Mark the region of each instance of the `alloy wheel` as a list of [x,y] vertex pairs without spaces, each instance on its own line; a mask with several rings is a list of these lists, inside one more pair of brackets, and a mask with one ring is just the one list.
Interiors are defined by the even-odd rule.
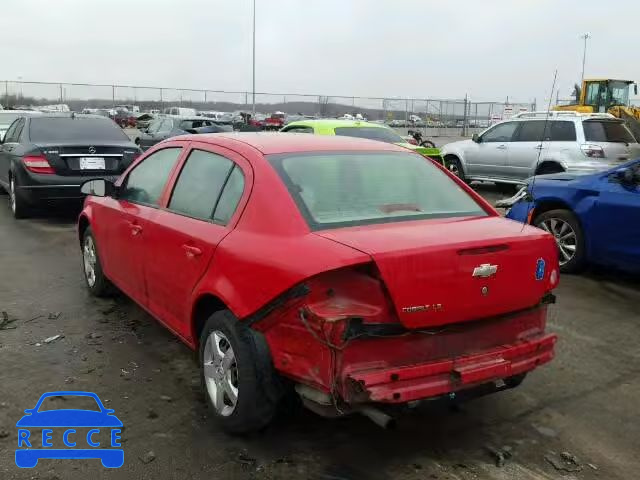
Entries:
[[90,288],[96,284],[96,269],[97,259],[95,247],[95,244],[91,236],[87,236],[84,243],[83,250],[83,261],[86,280]]
[[16,209],[16,200],[15,187],[15,183],[13,177],[12,179],[11,177],[10,182],[9,201],[11,210],[15,215]]
[[449,163],[448,168],[449,171],[453,174],[458,177],[460,177],[460,172],[457,163],[453,162],[451,163]]
[[210,334],[206,342],[203,357],[203,364],[205,383],[208,394],[215,409],[222,416],[230,416],[235,409],[238,399],[238,371],[235,353],[227,337],[220,330],[214,330]]
[[576,253],[577,245],[577,240],[576,233],[568,222],[558,218],[548,218],[541,223],[540,227],[552,234],[555,238],[560,255],[559,262],[562,267],[573,259]]

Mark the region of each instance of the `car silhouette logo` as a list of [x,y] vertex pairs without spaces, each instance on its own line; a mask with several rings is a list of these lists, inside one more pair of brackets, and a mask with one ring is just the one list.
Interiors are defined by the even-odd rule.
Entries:
[[[15,464],[21,468],[31,468],[36,466],[39,459],[100,459],[105,468],[120,468],[124,462],[124,452],[119,441],[123,424],[114,414],[114,409],[106,409],[96,393],[79,391],[47,392],[41,396],[34,408],[25,410],[26,414],[15,424],[18,429],[18,447],[15,452]],[[50,397],[90,397],[95,401],[99,410],[71,409],[59,409],[39,411],[43,401]],[[54,448],[52,441],[54,429],[64,430],[62,437],[65,448]],[[105,448],[97,438],[101,431],[109,431],[109,448]],[[42,435],[32,435],[32,428],[42,428]],[[91,428],[84,436],[76,428]],[[89,448],[83,448],[85,444]]]

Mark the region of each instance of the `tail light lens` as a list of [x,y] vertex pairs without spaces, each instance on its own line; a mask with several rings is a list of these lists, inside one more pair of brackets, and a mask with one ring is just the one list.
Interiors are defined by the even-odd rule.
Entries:
[[22,160],[27,170],[33,173],[40,174],[55,174],[55,172],[45,157],[41,155],[36,156],[25,156]]
[[581,149],[584,155],[590,158],[606,158],[603,149],[599,146],[586,144],[581,146]]

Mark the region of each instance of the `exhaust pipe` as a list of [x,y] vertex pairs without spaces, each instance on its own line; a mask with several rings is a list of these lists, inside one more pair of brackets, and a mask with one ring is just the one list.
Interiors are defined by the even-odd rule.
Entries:
[[375,423],[381,427],[386,429],[390,429],[394,428],[396,423],[394,419],[390,416],[385,413],[381,410],[370,406],[364,406],[357,409],[356,411],[367,417]]

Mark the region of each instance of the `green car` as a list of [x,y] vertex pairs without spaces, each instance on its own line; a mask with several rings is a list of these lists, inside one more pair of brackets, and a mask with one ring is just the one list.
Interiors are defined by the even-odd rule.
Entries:
[[355,120],[325,119],[319,120],[304,120],[291,122],[280,130],[280,132],[307,133],[322,135],[339,135],[371,139],[395,144],[409,149],[440,162],[444,165],[442,157],[438,148],[430,148],[413,145],[407,142],[394,130],[386,126],[381,124]]

